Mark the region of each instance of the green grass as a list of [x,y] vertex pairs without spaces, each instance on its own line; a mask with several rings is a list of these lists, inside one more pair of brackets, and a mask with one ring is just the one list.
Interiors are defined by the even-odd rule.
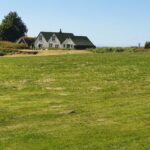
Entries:
[[150,53],[101,53],[99,54],[69,55],[40,57],[8,58],[0,58],[0,150],[149,150],[150,148]]

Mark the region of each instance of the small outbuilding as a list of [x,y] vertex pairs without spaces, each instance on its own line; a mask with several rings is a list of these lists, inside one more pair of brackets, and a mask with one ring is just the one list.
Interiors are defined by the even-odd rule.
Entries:
[[31,37],[30,37],[24,36],[26,37],[22,37],[17,40],[18,45],[19,44],[23,44],[27,46],[29,48],[34,48],[34,43],[36,39],[37,38]]

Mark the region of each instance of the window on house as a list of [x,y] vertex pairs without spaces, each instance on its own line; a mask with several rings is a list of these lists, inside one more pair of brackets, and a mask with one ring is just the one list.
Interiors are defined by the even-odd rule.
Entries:
[[64,43],[63,47],[65,48],[66,46]]
[[55,45],[55,48],[59,48],[59,45]]
[[55,41],[56,37],[55,39],[55,36],[52,36],[52,41]]
[[53,46],[53,44],[51,42],[49,45],[49,48],[52,48]]
[[40,44],[39,43],[38,48],[43,48],[43,46],[44,45]]
[[67,48],[70,48],[70,44],[67,44]]

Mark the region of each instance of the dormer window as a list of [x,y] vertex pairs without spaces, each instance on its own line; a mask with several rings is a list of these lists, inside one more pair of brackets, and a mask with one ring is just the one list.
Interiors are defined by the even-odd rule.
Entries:
[[56,40],[55,36],[52,36],[52,41],[55,41]]
[[40,41],[42,41],[42,35],[40,35],[39,38]]

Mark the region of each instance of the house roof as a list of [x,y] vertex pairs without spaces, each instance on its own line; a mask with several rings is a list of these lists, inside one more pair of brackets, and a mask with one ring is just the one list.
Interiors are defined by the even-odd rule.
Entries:
[[75,36],[71,38],[75,44],[75,45],[80,46],[94,46],[94,44],[90,41],[88,37],[84,36]]
[[41,33],[44,37],[46,40],[46,41],[50,41],[49,40],[54,33],[55,32],[41,32]]
[[34,43],[36,38],[32,37],[25,37],[24,39],[29,46]]
[[74,37],[74,34],[70,33],[55,33],[55,34],[62,44],[67,38],[70,38]]
[[41,32],[41,33],[44,37],[46,40],[46,41],[50,41],[49,40],[52,36],[54,33],[60,41],[61,43],[65,41],[66,39],[67,38],[72,37],[75,35],[73,33],[69,33],[55,32]]

